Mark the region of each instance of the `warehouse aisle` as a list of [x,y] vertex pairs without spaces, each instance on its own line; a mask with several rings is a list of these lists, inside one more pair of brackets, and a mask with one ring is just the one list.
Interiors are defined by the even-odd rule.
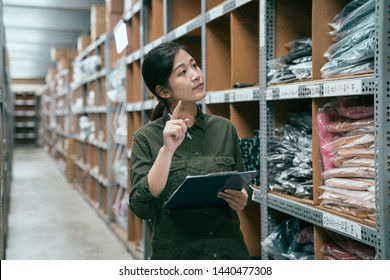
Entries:
[[6,254],[6,259],[18,259],[31,260],[35,259],[52,260],[104,260],[115,259],[120,260],[133,259],[120,241],[75,188],[68,183],[57,167],[55,162],[42,148],[16,148],[14,152],[13,173],[9,219],[9,227]]

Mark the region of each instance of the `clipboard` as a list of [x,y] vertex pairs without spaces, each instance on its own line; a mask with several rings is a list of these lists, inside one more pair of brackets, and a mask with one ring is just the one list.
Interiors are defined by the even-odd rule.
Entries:
[[163,207],[167,209],[174,209],[208,206],[216,206],[227,205],[226,201],[217,197],[217,193],[226,189],[233,189],[240,190],[245,187],[257,176],[259,172],[254,170],[252,171],[236,172],[238,171],[229,172],[213,173],[205,175],[187,176],[183,182],[169,198],[164,204]]

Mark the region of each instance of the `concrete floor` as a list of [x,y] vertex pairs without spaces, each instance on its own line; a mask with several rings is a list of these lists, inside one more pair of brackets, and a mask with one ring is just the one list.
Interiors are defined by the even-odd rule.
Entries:
[[126,251],[125,247],[118,238],[72,185],[67,182],[64,175],[59,171],[54,160],[42,148],[16,148],[14,152],[13,171],[13,179],[11,189],[11,196],[8,226],[9,226],[6,253],[6,259],[43,260],[119,260],[133,259],[130,253]]

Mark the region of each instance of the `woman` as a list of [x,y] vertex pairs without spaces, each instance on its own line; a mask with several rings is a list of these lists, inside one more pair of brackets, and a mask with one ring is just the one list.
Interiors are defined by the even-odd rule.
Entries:
[[183,181],[187,175],[196,175],[237,170],[242,171],[243,165],[236,131],[230,121],[221,117],[204,114],[195,103],[205,98],[205,92],[202,72],[192,56],[175,42],[166,42],[157,46],[146,55],[142,67],[142,74],[146,85],[159,101],[154,111],[151,122],[142,127],[134,134],[130,165],[131,190],[129,200],[132,211],[141,219],[150,220],[153,228],[151,259],[249,259],[249,254],[241,233],[237,211],[243,210],[250,200],[252,192],[249,187],[241,191],[229,190],[218,193],[218,197],[226,201],[226,206],[191,208],[176,210],[163,209],[163,204]]

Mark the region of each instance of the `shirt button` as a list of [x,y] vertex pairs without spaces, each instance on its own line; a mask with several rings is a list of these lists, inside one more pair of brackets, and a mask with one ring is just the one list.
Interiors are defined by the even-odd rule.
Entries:
[[214,252],[213,257],[216,258],[217,256],[216,252],[215,254]]
[[210,236],[214,235],[214,233],[215,232],[211,231],[209,233]]
[[199,153],[197,152],[194,153],[195,156],[199,156]]

